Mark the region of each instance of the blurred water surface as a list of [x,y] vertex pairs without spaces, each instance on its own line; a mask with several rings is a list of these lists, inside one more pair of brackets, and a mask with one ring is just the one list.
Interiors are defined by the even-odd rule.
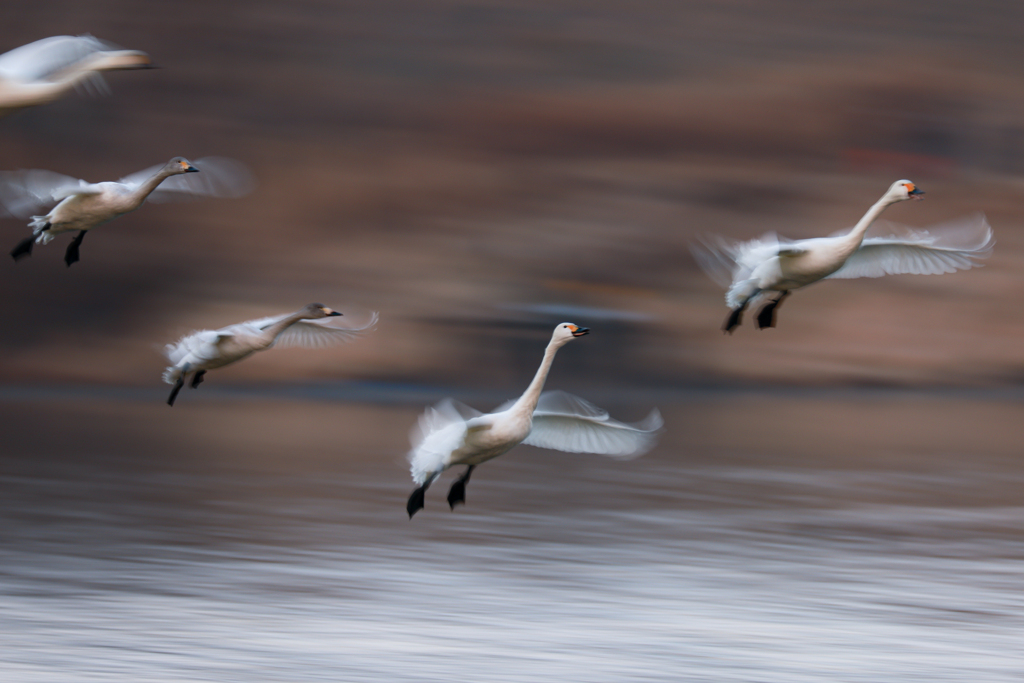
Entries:
[[[848,440],[822,450],[817,465],[793,448],[779,456],[778,433],[750,424],[765,446],[731,445],[668,432],[662,448],[633,463],[523,448],[480,469],[468,489],[468,506],[451,514],[443,500],[451,475],[429,490],[426,509],[410,522],[402,509],[410,488],[400,445],[415,409],[330,404],[228,401],[228,407],[196,402],[165,411],[119,406],[68,409],[59,430],[36,430],[25,417],[2,467],[0,506],[4,531],[0,562],[0,670],[5,681],[373,681],[394,680],[587,681],[1018,681],[1024,671],[1022,470],[999,444],[964,453],[957,443],[919,458],[910,448],[864,449]],[[828,404],[836,419],[860,409],[864,431],[891,445],[881,426],[895,422],[922,433],[980,408],[968,400],[937,401],[930,408],[935,424],[913,420],[918,401],[859,408],[834,397]],[[275,412],[310,434],[319,423],[335,442],[331,449],[297,438],[291,449],[271,439],[211,438],[201,420],[230,427],[234,409],[272,430]],[[689,414],[713,427],[712,415],[747,411],[742,401],[718,399],[665,407],[669,425]],[[138,426],[133,448],[119,441],[103,447],[99,435],[127,422]],[[761,411],[807,410],[807,400],[755,398]],[[149,419],[173,424],[153,429]]]

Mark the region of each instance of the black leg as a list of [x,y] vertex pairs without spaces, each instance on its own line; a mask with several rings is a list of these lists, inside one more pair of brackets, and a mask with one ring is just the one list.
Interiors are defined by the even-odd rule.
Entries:
[[190,364],[186,363],[181,370],[178,378],[173,388],[167,401],[168,406],[173,406],[177,395],[184,385],[186,376],[190,370]]
[[67,248],[65,256],[65,261],[68,267],[80,260],[79,252],[79,248],[84,238],[86,231],[82,229],[69,245]]
[[722,328],[724,332],[731,334],[741,324],[742,314],[747,306],[746,302],[738,308],[732,310]]
[[765,304],[759,311],[757,315],[757,325],[758,329],[763,329],[776,326],[776,310],[789,293],[789,290],[784,290],[779,297]]
[[179,392],[184,385],[184,378],[185,376],[183,372],[179,377],[174,386],[168,398],[167,403],[169,406],[173,406],[176,398]]
[[433,479],[432,478],[427,480],[428,481],[412,492],[407,502],[407,512],[410,519],[412,518],[415,513],[424,507],[424,500],[426,491]]
[[31,255],[36,238],[34,235],[19,242],[15,248],[11,252],[11,256],[17,261],[23,258]]
[[447,499],[451,509],[454,510],[455,506],[460,503],[465,504],[465,486],[469,479],[471,474],[476,465],[470,465],[462,477],[453,483],[448,494]]
[[192,380],[190,384],[190,388],[196,389],[203,380],[203,376],[206,374],[206,370],[200,370],[195,373]]

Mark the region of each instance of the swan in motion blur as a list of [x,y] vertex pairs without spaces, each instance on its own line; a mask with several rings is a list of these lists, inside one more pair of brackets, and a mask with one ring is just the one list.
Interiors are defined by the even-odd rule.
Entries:
[[710,276],[727,288],[726,303],[732,310],[722,328],[729,334],[740,325],[743,312],[752,300],[769,291],[780,292],[779,296],[769,301],[759,311],[756,318],[758,329],[775,326],[777,308],[790,291],[827,278],[844,279],[900,274],[941,274],[978,266],[975,260],[989,256],[994,243],[990,227],[981,214],[972,220],[945,226],[940,230],[916,230],[904,228],[901,235],[865,238],[865,234],[885,208],[892,204],[910,199],[919,199],[923,193],[910,180],[899,180],[893,184],[849,232],[827,237],[790,241],[770,233],[760,238],[744,242],[719,241],[694,247],[693,252],[699,263]]
[[424,495],[428,487],[444,470],[457,465],[468,465],[468,469],[451,487],[447,499],[451,508],[465,501],[465,487],[474,468],[481,463],[505,453],[520,443],[569,452],[597,453],[622,458],[637,457],[651,448],[663,423],[656,409],[641,423],[631,425],[612,420],[605,411],[581,399],[560,391],[541,393],[555,355],[559,348],[575,338],[586,335],[589,330],[570,323],[562,323],[556,327],[535,377],[522,396],[499,407],[493,413],[483,414],[449,398],[426,410],[412,436],[413,448],[409,454],[412,477],[417,486],[408,499],[407,510],[410,518],[424,506]]
[[232,325],[216,330],[202,330],[194,332],[165,347],[165,355],[172,364],[164,371],[163,380],[174,386],[166,403],[172,406],[189,373],[194,373],[190,385],[194,389],[201,383],[206,371],[224,366],[243,359],[255,352],[267,349],[274,345],[319,348],[350,341],[373,329],[379,319],[375,311],[367,325],[356,328],[335,328],[325,319],[343,315],[318,303],[312,303],[293,313],[252,320]]
[[[151,167],[116,181],[92,183],[44,170],[26,170],[0,173],[0,203],[8,215],[23,218],[31,217],[32,236],[24,239],[12,250],[11,255],[16,261],[31,254],[34,244],[46,244],[61,232],[79,231],[67,249],[64,260],[69,267],[79,260],[79,248],[86,231],[138,208],[147,200],[161,202],[207,197],[239,197],[249,193],[255,185],[251,175],[244,165],[231,159],[212,157],[197,160],[194,164],[183,157],[176,157],[164,164]],[[54,204],[58,202],[46,215],[30,215],[34,212]],[[186,175],[201,172],[198,176]]]
[[16,110],[52,102],[76,87],[106,93],[107,87],[101,75],[102,71],[148,68],[152,68],[151,60],[146,53],[134,50],[122,50],[88,35],[80,36],[56,36],[33,42],[0,55],[0,117]]

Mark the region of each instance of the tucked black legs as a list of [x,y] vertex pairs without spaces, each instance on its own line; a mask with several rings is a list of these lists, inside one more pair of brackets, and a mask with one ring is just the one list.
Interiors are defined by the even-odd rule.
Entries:
[[192,380],[190,384],[190,388],[195,389],[202,383],[206,370],[200,370],[195,373]]
[[[425,494],[429,486],[441,472],[436,472],[426,480],[424,484],[413,491],[408,498],[406,509],[411,520],[414,514],[424,507]],[[465,487],[475,466],[471,465],[460,478],[453,483],[448,493],[447,500],[452,510],[460,503],[465,503]]]
[[65,255],[65,262],[69,268],[74,263],[80,260],[79,252],[79,248],[87,231],[83,230],[78,232],[78,234],[68,246]]
[[790,294],[789,290],[785,290],[775,299],[765,304],[759,311],[756,318],[758,330],[776,326],[776,311],[783,301]]
[[476,465],[470,465],[464,474],[452,484],[448,494],[447,499],[451,509],[454,510],[455,506],[460,503],[465,504],[465,487]]

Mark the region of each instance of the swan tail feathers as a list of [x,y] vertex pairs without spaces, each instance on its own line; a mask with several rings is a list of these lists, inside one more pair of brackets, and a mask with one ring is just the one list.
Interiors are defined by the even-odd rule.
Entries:
[[761,291],[757,284],[757,280],[753,279],[748,279],[735,282],[728,290],[726,296],[727,305],[732,309],[736,309],[744,306]]
[[175,384],[181,375],[181,369],[176,366],[168,366],[162,376],[163,381],[168,384]]
[[36,235],[36,242],[40,244],[48,244],[55,236],[48,230],[51,226],[47,216],[32,216],[28,225],[32,228],[34,237]]

